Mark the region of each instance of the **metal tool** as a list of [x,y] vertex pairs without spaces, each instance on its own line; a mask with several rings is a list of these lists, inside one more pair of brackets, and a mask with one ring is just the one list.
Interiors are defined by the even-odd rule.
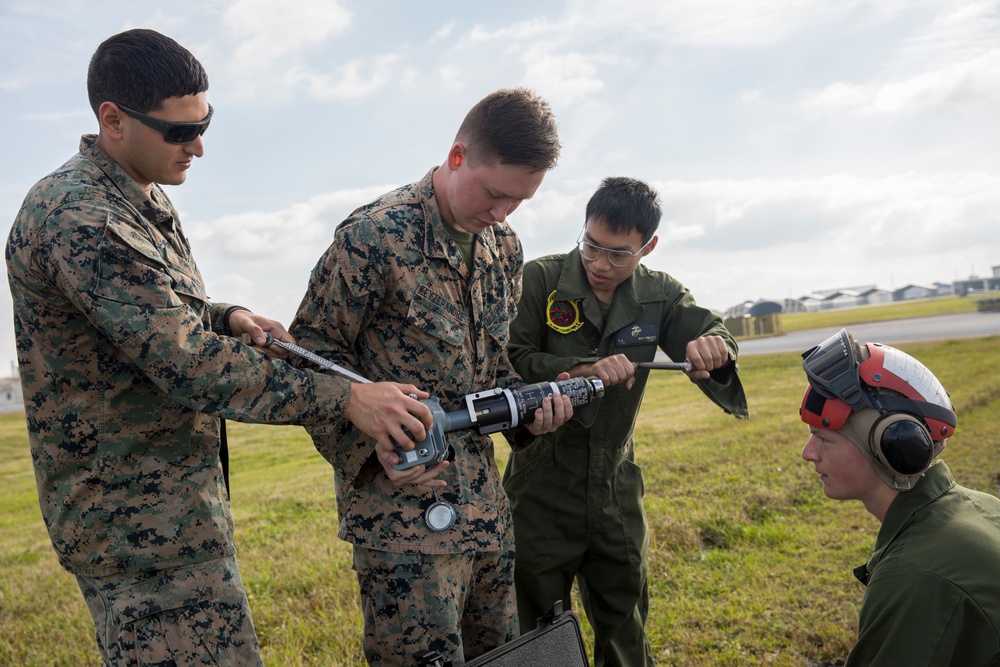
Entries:
[[[282,341],[275,338],[269,333],[265,332],[266,339],[263,347],[269,347],[275,345],[291,352],[310,361],[318,366],[334,372],[354,382],[365,384],[372,383],[372,381],[330,361],[310,351],[295,344]],[[242,343],[249,345],[253,344],[249,334],[242,334]]]
[[684,361],[686,362],[639,362],[635,363],[636,369],[665,370],[679,370],[687,372],[691,371],[694,368],[690,362]]
[[[474,428],[485,435],[533,422],[535,410],[541,406],[544,399],[556,395],[568,395],[574,408],[584,405],[604,395],[604,383],[595,376],[551,382],[541,382],[512,389],[495,388],[465,395],[464,408],[445,413],[437,397],[420,400],[431,410],[432,424],[425,439],[419,442],[411,450],[395,447],[401,462],[392,467],[403,470],[420,465],[435,465],[448,458],[449,450],[444,434],[451,431]],[[266,333],[265,347],[276,345],[355,382],[372,383],[369,379],[363,377],[321,357],[297,345],[280,341]],[[244,333],[243,342],[250,344],[250,337]]]

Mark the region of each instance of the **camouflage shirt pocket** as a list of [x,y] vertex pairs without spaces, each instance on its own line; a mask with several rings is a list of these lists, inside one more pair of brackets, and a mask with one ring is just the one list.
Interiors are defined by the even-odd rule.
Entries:
[[172,289],[186,305],[194,307],[199,307],[208,301],[203,282],[199,271],[187,262],[167,265],[167,271],[172,281]]
[[498,343],[502,348],[506,348],[509,341],[509,330],[512,317],[506,303],[498,303],[493,305],[484,315],[483,322],[484,327],[488,335]]
[[198,311],[207,299],[200,274],[189,258],[166,257],[154,240],[127,222],[111,217],[99,242],[97,254],[98,258],[92,293],[100,308],[99,319],[103,321],[103,329],[117,339],[124,340],[145,329],[160,316],[157,311],[195,305]]
[[410,303],[406,323],[428,335],[455,347],[461,347],[467,336],[467,327],[463,311],[444,296],[434,291],[427,285],[419,285],[416,290]]
[[167,269],[166,262],[154,241],[129,224],[111,216],[99,244],[96,283],[93,290],[94,295],[99,298],[149,309],[180,306],[181,302],[172,289],[173,281]]

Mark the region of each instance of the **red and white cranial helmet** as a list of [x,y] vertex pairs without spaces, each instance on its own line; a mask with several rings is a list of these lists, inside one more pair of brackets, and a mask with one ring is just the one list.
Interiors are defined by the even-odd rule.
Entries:
[[955,429],[957,421],[949,395],[937,378],[917,359],[895,348],[877,343],[857,344],[847,329],[841,329],[837,334],[803,354],[803,367],[809,380],[800,409],[801,420],[819,429],[842,430],[852,416],[862,413],[872,423],[867,433],[868,456],[886,477],[892,478],[892,486],[903,489],[911,487],[913,482],[933,461]]

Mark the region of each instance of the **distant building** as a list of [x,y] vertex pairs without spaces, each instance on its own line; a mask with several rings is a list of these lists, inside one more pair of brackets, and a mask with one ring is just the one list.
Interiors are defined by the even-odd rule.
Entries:
[[817,293],[813,293],[801,297],[797,300],[802,304],[804,311],[819,311],[831,307],[829,299],[829,295]]
[[953,293],[959,295],[963,296],[980,292],[988,292],[1000,290],[1000,265],[992,267],[992,277],[986,277],[972,276],[965,280],[955,281],[953,284]]
[[893,295],[891,291],[874,287],[862,291],[859,295],[859,305],[870,305],[886,303],[890,303],[893,299]]
[[752,306],[753,302],[749,301],[745,301],[745,302],[732,306],[723,313],[723,318],[727,320],[741,318],[747,315],[750,307]]
[[868,285],[821,290],[793,299],[747,301],[731,308],[725,312],[725,318],[736,318],[750,316],[753,308],[763,303],[779,303],[781,308],[780,313],[809,312],[889,303],[898,301],[954,295],[963,296],[988,292],[1000,291],[1000,265],[991,267],[992,276],[986,277],[973,276],[966,280],[959,280],[952,283],[938,282],[928,285],[911,284],[896,290],[888,290]]
[[800,301],[796,299],[786,298],[783,302],[783,308],[782,312],[786,313],[803,312],[806,310],[804,304]]
[[860,292],[853,290],[844,290],[834,293],[828,300],[829,308],[846,308],[855,307],[861,305],[859,301],[860,297]]
[[910,284],[893,292],[893,301],[900,301],[927,298],[932,297],[937,295],[937,288],[934,286]]
[[14,377],[0,378],[0,413],[16,412],[23,409],[23,398],[21,385],[19,377]]

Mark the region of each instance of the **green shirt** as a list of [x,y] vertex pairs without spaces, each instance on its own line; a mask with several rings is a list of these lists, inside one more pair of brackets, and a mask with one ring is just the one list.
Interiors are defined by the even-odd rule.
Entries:
[[[687,342],[705,335],[719,335],[724,338],[732,359],[737,359],[738,346],[718,315],[697,305],[687,288],[666,273],[653,271],[640,264],[631,277],[619,286],[607,315],[602,317],[599,301],[590,288],[577,249],[567,254],[553,255],[529,262],[525,267],[522,298],[518,306],[518,314],[511,326],[510,359],[526,382],[549,380],[579,364],[594,362],[603,357],[621,353],[636,362],[653,361],[659,348],[672,359],[684,360]],[[650,371],[638,370],[633,388],[608,387],[604,398],[574,410],[574,418],[563,428],[543,438],[622,451],[630,440]],[[744,419],[749,416],[746,398],[734,363],[714,373],[711,379],[695,382],[702,392],[727,412]]]
[[874,552],[867,565],[857,568],[855,573],[867,586],[860,611],[858,641],[848,657],[847,665],[926,665],[964,667],[1000,665],[1000,498],[958,486],[944,461],[933,464],[912,490],[900,493],[891,504],[878,535]]
[[[641,470],[635,465],[633,432],[650,371],[640,369],[630,390],[621,385],[606,388],[604,397],[574,409],[573,418],[552,433],[541,435],[533,443],[519,442],[505,469],[504,482],[513,509],[518,568],[532,573],[518,583],[522,622],[548,608],[557,598],[528,601],[525,585],[552,592],[576,579],[606,605],[600,616],[609,623],[623,623],[644,606],[648,534],[642,503],[644,490]],[[697,305],[688,291],[669,275],[640,266],[618,288],[605,316],[586,278],[578,251],[546,257],[524,265],[523,294],[511,329],[510,356],[515,368],[528,383],[553,379],[575,365],[622,353],[635,362],[652,361],[660,348],[672,359],[683,360],[687,343],[702,335],[717,334],[725,339],[731,359],[736,359],[737,345],[716,314]],[[748,417],[746,399],[734,362],[712,373],[712,377],[696,384],[708,397],[733,415]],[[589,566],[570,573],[568,563],[589,562]]]

